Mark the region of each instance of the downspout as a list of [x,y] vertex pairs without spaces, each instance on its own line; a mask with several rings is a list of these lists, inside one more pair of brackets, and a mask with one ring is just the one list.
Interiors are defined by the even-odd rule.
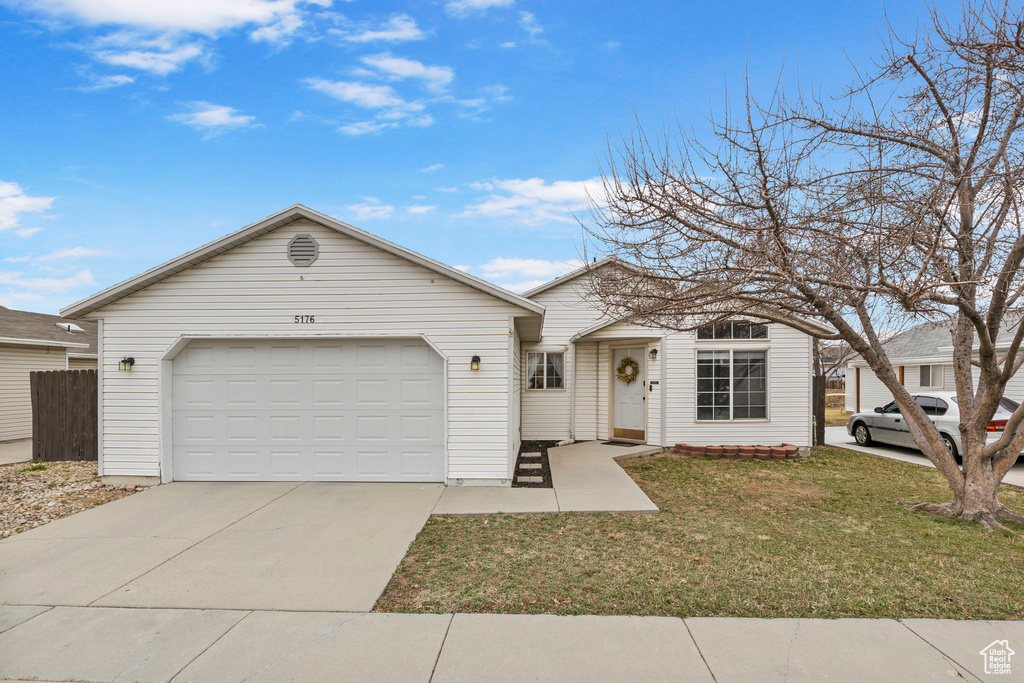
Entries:
[[576,401],[576,392],[577,344],[575,340],[571,340],[572,349],[571,354],[572,369],[571,374],[570,397],[570,414],[569,437],[570,441],[575,441],[575,423]]

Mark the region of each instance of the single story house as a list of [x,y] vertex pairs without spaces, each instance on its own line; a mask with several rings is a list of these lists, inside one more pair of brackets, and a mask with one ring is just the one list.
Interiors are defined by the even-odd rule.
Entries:
[[[931,390],[956,391],[953,367],[952,328],[949,322],[938,321],[919,324],[896,335],[883,346],[902,384],[912,393]],[[846,409],[851,412],[869,412],[892,401],[894,397],[859,356],[848,364],[846,376]],[[1018,402],[1024,402],[1024,373],[1017,373],[1007,384],[1005,395]],[[1006,348],[1016,331],[1016,322],[1001,331],[996,344],[998,350]],[[973,368],[976,382],[978,368]]]
[[298,204],[71,305],[61,312],[70,318],[98,322],[100,345],[100,466],[103,476],[125,480],[298,480],[443,482],[453,485],[509,485],[522,440],[614,439],[653,444],[762,444],[788,442],[807,448],[811,441],[811,339],[784,326],[729,322],[698,333],[671,333],[604,318],[585,298],[585,267],[520,296]]
[[0,442],[28,439],[32,437],[32,412],[30,388],[30,372],[37,371],[76,369],[93,369],[97,368],[96,324],[88,321],[75,321],[51,315],[10,309],[0,306]]

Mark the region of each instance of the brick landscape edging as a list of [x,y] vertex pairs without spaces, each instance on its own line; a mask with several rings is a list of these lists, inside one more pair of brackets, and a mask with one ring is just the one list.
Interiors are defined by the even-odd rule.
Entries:
[[795,460],[801,457],[799,447],[791,444],[783,444],[776,446],[696,446],[683,443],[678,443],[673,449],[674,453],[717,459]]

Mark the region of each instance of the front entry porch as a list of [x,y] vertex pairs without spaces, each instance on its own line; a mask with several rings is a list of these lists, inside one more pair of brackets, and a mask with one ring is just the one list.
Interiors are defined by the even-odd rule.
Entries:
[[663,343],[659,337],[615,336],[617,329],[612,327],[581,336],[573,341],[572,414],[572,436],[577,442],[590,439],[619,441],[646,445],[663,445],[662,431]]

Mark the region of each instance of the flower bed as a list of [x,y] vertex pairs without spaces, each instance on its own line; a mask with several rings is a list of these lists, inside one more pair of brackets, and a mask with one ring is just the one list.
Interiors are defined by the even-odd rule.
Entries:
[[793,460],[800,458],[800,447],[790,444],[783,444],[776,446],[698,446],[680,443],[673,448],[674,452],[687,455],[720,459]]

